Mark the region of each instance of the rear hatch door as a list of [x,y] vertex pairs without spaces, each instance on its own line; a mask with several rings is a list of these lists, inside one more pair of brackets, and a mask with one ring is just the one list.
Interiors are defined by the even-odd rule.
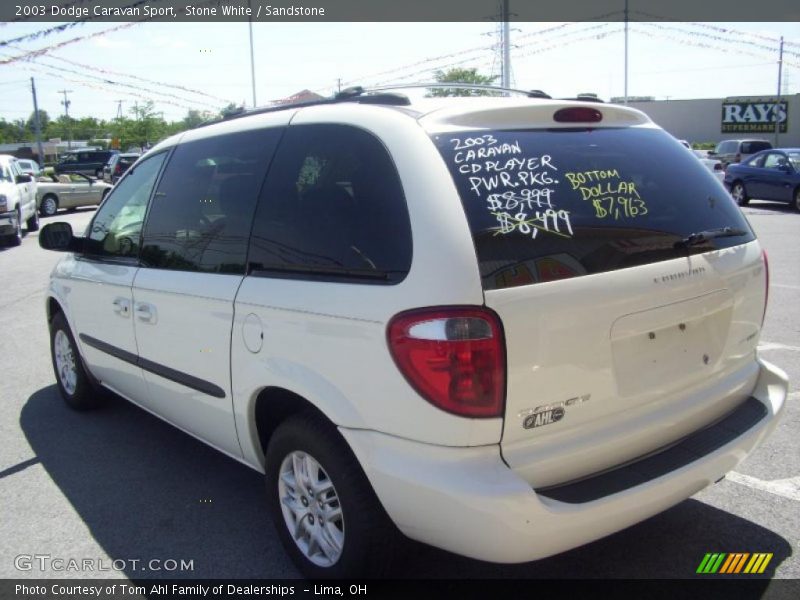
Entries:
[[618,106],[591,106],[603,116],[597,124],[541,126],[541,108],[526,128],[518,115],[513,127],[494,126],[491,110],[471,119],[471,127],[431,133],[458,188],[473,234],[486,302],[502,319],[507,345],[507,388],[502,450],[507,463],[535,486],[555,485],[617,466],[672,443],[723,416],[748,395],[757,373],[753,357],[763,314],[765,281],[762,255],[750,226],[717,179],[671,136]]

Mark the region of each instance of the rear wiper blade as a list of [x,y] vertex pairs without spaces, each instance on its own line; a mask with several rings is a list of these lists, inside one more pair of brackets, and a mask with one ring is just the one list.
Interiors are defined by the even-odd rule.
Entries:
[[681,240],[675,243],[675,247],[687,247],[699,245],[712,239],[727,237],[737,237],[747,235],[748,232],[744,230],[730,227],[719,228],[692,233]]

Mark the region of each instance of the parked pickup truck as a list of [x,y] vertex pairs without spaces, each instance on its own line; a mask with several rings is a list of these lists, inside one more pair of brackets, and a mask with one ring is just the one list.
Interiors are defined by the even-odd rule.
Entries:
[[36,184],[31,175],[22,173],[15,157],[8,155],[0,155],[0,240],[5,244],[15,246],[20,245],[22,240],[22,222],[25,221],[28,232],[38,230],[39,226],[38,214],[36,208]]

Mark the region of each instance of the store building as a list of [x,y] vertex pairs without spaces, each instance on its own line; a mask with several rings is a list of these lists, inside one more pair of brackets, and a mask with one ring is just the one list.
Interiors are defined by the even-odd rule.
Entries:
[[[751,138],[768,140],[776,147],[800,147],[800,94],[781,96],[779,105],[776,97],[733,97],[721,99],[656,100],[635,99],[627,104],[644,112],[655,122],[677,138],[686,140],[691,143],[718,142],[725,139]],[[776,112],[779,124],[776,144],[775,121]],[[621,102],[620,98],[614,98],[611,102]]]

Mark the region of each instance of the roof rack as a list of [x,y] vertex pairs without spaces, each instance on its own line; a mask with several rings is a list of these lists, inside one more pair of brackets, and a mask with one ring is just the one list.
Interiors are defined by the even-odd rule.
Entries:
[[500,92],[520,94],[532,98],[541,98],[550,99],[551,96],[540,90],[526,90],[481,84],[476,84],[452,82],[445,83],[439,82],[419,82],[415,83],[379,86],[366,91],[373,91],[401,89],[436,88],[437,89],[473,89],[478,90]]
[[470,89],[520,94],[530,98],[539,98],[548,99],[552,97],[540,90],[524,90],[479,84],[429,82],[380,86],[372,88],[365,88],[361,86],[353,86],[340,91],[334,97],[247,109],[240,107],[218,119],[208,121],[197,126],[201,127],[254,115],[281,111],[290,109],[347,102],[356,102],[362,104],[378,104],[394,106],[406,106],[410,104],[410,100],[406,95],[398,93],[388,93],[387,90],[430,88]]

